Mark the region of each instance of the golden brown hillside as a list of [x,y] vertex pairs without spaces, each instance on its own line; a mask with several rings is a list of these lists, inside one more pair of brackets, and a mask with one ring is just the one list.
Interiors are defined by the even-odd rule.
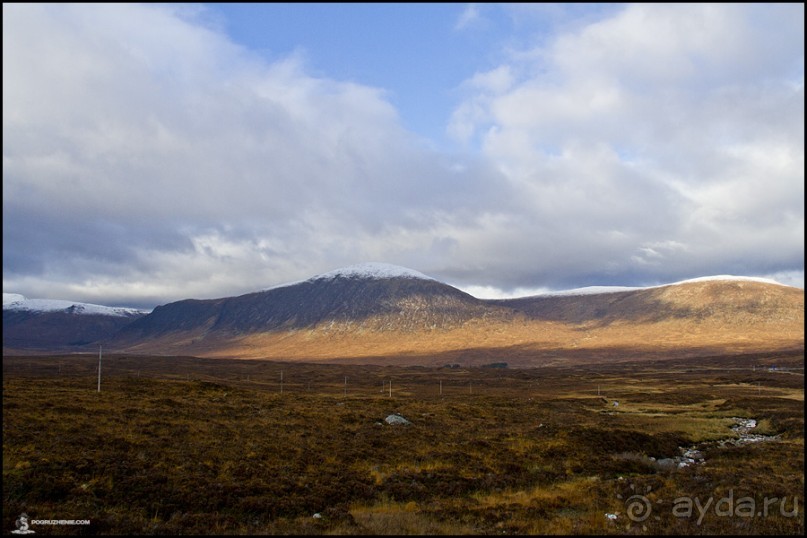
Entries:
[[[667,358],[804,348],[804,290],[753,281],[717,280],[692,282],[625,292],[570,296],[542,296],[506,301],[480,301],[490,309],[487,315],[474,305],[474,315],[456,325],[415,329],[404,323],[405,330],[396,329],[396,317],[409,320],[399,311],[375,314],[360,318],[322,321],[312,326],[239,333],[220,331],[169,331],[126,347],[127,352],[225,357],[441,365],[449,362],[472,366],[504,361],[515,368],[565,363]],[[429,305],[418,304],[420,310]]]

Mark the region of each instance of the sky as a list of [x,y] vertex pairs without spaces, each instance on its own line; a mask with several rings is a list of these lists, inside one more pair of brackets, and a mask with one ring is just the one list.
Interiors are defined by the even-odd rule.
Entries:
[[592,286],[649,286],[714,275],[753,276],[804,288],[804,4],[25,4],[3,3],[3,291],[30,297],[144,308],[188,298],[204,299],[239,295],[360,263],[383,262],[408,267],[486,299]]

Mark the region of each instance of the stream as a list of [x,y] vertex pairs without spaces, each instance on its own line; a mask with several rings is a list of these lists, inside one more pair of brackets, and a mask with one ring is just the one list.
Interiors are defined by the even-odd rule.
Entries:
[[679,447],[680,455],[672,458],[663,458],[656,461],[656,465],[665,468],[683,468],[692,465],[705,463],[703,451],[712,446],[724,448],[731,446],[742,446],[747,444],[779,439],[779,435],[772,436],[750,433],[758,424],[756,419],[751,418],[731,417],[736,423],[729,428],[739,436],[713,441],[703,442],[690,447]]

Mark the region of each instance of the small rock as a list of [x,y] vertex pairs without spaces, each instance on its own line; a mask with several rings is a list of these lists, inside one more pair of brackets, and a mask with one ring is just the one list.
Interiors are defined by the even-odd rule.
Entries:
[[698,450],[694,448],[684,450],[683,454],[686,458],[697,459],[703,459],[703,457],[702,453]]
[[406,419],[400,415],[396,414],[392,414],[385,418],[385,422],[390,425],[411,425],[411,422]]
[[319,513],[314,513],[312,517],[315,519],[321,519],[322,517],[323,516]]

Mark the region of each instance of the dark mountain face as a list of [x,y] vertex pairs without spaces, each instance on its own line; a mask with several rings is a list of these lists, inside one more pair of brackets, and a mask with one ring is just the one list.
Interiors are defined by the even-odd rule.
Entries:
[[430,279],[403,277],[381,278],[366,278],[351,276],[339,276],[326,279],[314,279],[291,285],[231,298],[202,301],[192,300],[181,301],[158,307],[149,315],[133,323],[120,333],[123,338],[154,336],[176,331],[185,331],[233,335],[258,332],[310,328],[327,322],[363,324],[379,329],[387,328],[406,331],[427,328],[447,328],[459,325],[472,318],[488,316],[504,309],[487,307],[484,302],[455,288]]
[[630,309],[624,309],[626,301],[630,303],[634,292],[626,291],[583,296],[576,295],[558,296],[543,296],[495,300],[491,300],[490,303],[512,308],[529,318],[537,320],[557,321],[567,323],[582,323],[586,321],[612,319],[626,316]]
[[183,300],[155,308],[152,313],[120,317],[59,312],[35,312],[4,309],[3,325],[4,350],[85,351],[91,343],[139,353],[187,353],[204,355],[301,357],[352,356],[356,353],[430,352],[499,346],[511,347],[517,344],[533,348],[553,348],[587,346],[647,346],[651,341],[680,346],[726,345],[744,340],[803,346],[803,290],[778,285],[741,281],[709,281],[597,294],[541,296],[502,300],[482,300],[428,277],[387,266],[371,266],[348,271],[339,270],[302,282],[240,296],[208,300]]
[[22,350],[29,349],[78,351],[88,344],[109,338],[136,319],[145,316],[145,314],[134,314],[127,316],[115,316],[96,314],[79,314],[72,312],[43,312],[20,310],[9,310],[3,309],[3,348]]
[[227,299],[203,300],[194,300],[190,299],[175,302],[156,307],[150,314],[129,324],[120,330],[116,338],[121,337],[129,341],[141,338],[155,337],[178,331],[187,331],[207,329],[215,323],[221,311],[222,304]]
[[363,278],[338,277],[333,279],[308,281],[299,284],[234,298],[224,303],[220,317],[212,329],[240,332],[246,331],[308,328],[327,322],[360,322],[372,319],[385,319],[396,324],[399,330],[427,324],[440,328],[456,325],[473,317],[484,315],[485,307],[483,302],[450,286],[431,280],[404,278],[367,279]]

